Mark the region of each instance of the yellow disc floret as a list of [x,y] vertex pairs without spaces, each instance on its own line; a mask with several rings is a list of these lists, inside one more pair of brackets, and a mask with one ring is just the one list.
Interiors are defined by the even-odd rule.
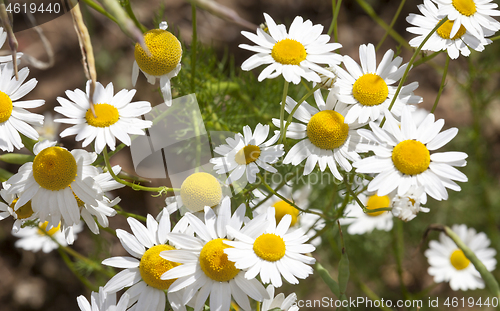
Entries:
[[334,149],[341,146],[347,139],[349,130],[349,126],[344,123],[344,117],[338,112],[330,110],[324,110],[326,111],[321,111],[313,115],[307,125],[307,135],[312,144],[322,149]]
[[36,156],[33,162],[33,176],[36,182],[42,187],[48,190],[57,191],[66,188],[74,181],[77,174],[77,164],[72,154],[68,150],[55,146],[53,147],[49,147],[39,152]]
[[16,213],[17,219],[24,219],[28,218],[32,216],[34,212],[33,212],[31,204],[31,201],[28,201],[27,203],[20,207],[16,210],[14,210],[14,207],[16,203],[18,200],[18,198],[17,198],[13,200],[13,201],[10,205],[10,206],[14,211]]
[[392,160],[396,168],[402,173],[408,175],[416,175],[421,173],[425,171],[429,167],[430,161],[430,153],[424,144],[418,141],[414,140],[405,140],[396,145],[393,150],[392,155]]
[[455,9],[461,14],[466,16],[470,16],[474,14],[477,10],[476,6],[473,0],[452,0],[452,4]]
[[161,280],[161,276],[166,272],[175,267],[180,265],[180,263],[172,262],[168,260],[164,259],[158,254],[163,251],[172,250],[176,249],[174,247],[167,245],[157,245],[150,248],[145,252],[141,258],[139,266],[140,273],[143,281],[148,285],[157,289],[163,290],[167,290],[169,286],[177,279]]
[[255,161],[260,157],[261,151],[259,147],[254,145],[248,145],[239,150],[235,156],[235,161],[240,165],[247,165]]
[[222,282],[226,282],[231,280],[238,274],[240,270],[236,268],[234,262],[228,260],[228,256],[224,253],[224,249],[232,247],[223,243],[223,239],[219,238],[207,242],[201,250],[199,260],[201,269],[206,275],[206,276],[215,281]]
[[277,261],[284,257],[286,250],[286,246],[284,240],[280,236],[270,233],[260,235],[254,242],[253,247],[254,252],[257,256],[267,261],[271,261],[272,262]]
[[94,127],[108,127],[115,123],[119,120],[119,113],[117,108],[109,104],[104,103],[100,104],[95,104],[94,106],[95,118],[90,108],[87,111],[85,117],[88,124]]
[[222,190],[219,182],[213,175],[203,172],[199,172],[191,175],[182,182],[180,193],[182,201],[186,208],[192,212],[202,211],[205,206],[212,207],[220,203],[222,196]]
[[[381,208],[386,208],[390,207],[390,199],[387,195],[383,196],[373,195],[369,197],[367,202],[365,206],[367,210],[373,210]],[[377,212],[369,213],[365,213],[369,216],[376,217],[386,212],[384,211],[379,211]]]
[[276,222],[279,223],[284,216],[288,214],[292,216],[291,226],[295,225],[297,223],[299,212],[296,208],[286,202],[282,200],[277,202],[272,206],[275,208],[275,214]]
[[1,91],[0,92],[0,123],[7,121],[10,117],[12,113],[13,108],[13,104],[11,98],[5,93]]
[[462,270],[468,267],[470,263],[470,261],[464,254],[462,250],[458,249],[452,253],[450,257],[450,261],[453,267],[458,270]]
[[47,234],[51,236],[60,231],[60,222],[57,227],[52,227],[51,229],[47,230],[48,223],[47,221],[43,223],[39,223],[39,229],[38,233],[41,235],[43,235]]
[[381,104],[386,100],[389,93],[388,87],[385,81],[379,76],[375,74],[369,73],[358,78],[354,83],[352,92],[354,97],[361,105],[368,106],[375,106]]
[[295,40],[291,39],[284,39],[279,41],[274,45],[272,50],[271,55],[275,61],[284,65],[299,65],[302,61],[306,59],[307,53],[305,48],[303,44]]
[[[454,23],[453,21],[447,20],[444,24],[439,27],[436,32],[441,38],[446,39],[450,39],[450,38],[451,31]],[[454,40],[461,38],[466,32],[465,26],[461,25],[455,36],[451,39]]]
[[178,39],[171,33],[165,30],[159,29],[154,29],[144,33],[145,43],[151,54],[149,57],[138,42],[136,45],[134,54],[138,65],[143,72],[155,76],[161,76],[166,74],[173,70],[180,62],[182,54],[182,48]]

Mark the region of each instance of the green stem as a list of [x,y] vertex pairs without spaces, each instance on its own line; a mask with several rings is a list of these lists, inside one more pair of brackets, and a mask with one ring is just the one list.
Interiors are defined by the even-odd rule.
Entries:
[[407,289],[404,283],[403,276],[403,267],[402,265],[404,253],[404,239],[403,232],[402,221],[394,219],[393,236],[393,243],[396,260],[397,266],[397,271],[400,283],[401,290],[405,299],[409,299],[409,294]]
[[134,13],[132,9],[130,4],[130,0],[122,0],[122,6],[124,6],[125,10],[136,26],[138,28],[144,33],[148,31],[148,29],[143,25],[139,22]]
[[338,26],[337,28],[338,17],[342,1],[343,0],[339,0],[336,4],[336,0],[332,0],[332,4],[333,16],[332,22],[328,31],[328,34],[330,37],[333,30],[334,37],[334,41],[337,42],[338,42]]
[[115,17],[108,13],[105,9],[95,2],[91,0],[83,0],[83,2],[89,6],[109,19],[117,24],[118,24],[118,22]]
[[450,59],[449,55],[447,54],[446,58],[446,62],[445,65],[441,82],[440,87],[433,106],[430,112],[433,113],[437,107],[440,98],[445,85],[446,78],[448,70]]
[[197,21],[196,10],[196,6],[197,5],[193,4],[191,5],[192,9],[192,29],[193,27],[192,33],[191,54],[191,87],[193,94],[195,91],[195,82],[196,64],[197,42]]
[[390,30],[392,30],[395,23],[400,14],[403,7],[406,1],[407,0],[402,0],[392,20],[390,25],[388,30],[387,28],[384,34],[384,35],[377,45],[376,48],[376,50],[377,52],[387,37],[389,33]]
[[441,53],[443,51],[437,51],[439,52],[435,52],[430,55],[422,57],[418,61],[414,62],[413,68],[414,68],[432,59]]
[[79,280],[85,286],[90,290],[96,292],[98,291],[98,287],[89,282],[88,279],[80,274],[75,268],[73,263],[65,252],[61,248],[58,248],[58,251],[61,257],[67,266],[71,271]]
[[288,92],[289,82],[285,80],[282,98],[280,116],[280,138],[278,144],[280,144],[285,141],[286,135],[284,124],[284,114],[286,103],[287,94]]

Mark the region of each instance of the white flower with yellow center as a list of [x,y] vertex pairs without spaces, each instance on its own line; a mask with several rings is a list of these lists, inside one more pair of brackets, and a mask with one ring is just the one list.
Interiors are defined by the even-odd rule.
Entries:
[[[38,227],[25,227],[16,232],[12,231],[12,235],[20,239],[15,242],[15,246],[28,251],[37,252],[41,250],[46,253],[58,248],[58,243],[62,246],[68,246],[67,240],[74,241],[77,233],[81,232],[83,228],[82,224],[80,223],[62,230],[61,225],[59,225],[52,227],[48,225],[48,222],[40,222]],[[57,242],[53,241],[52,239],[56,240]]]
[[267,78],[274,78],[282,74],[286,81],[296,84],[300,83],[302,77],[308,81],[321,82],[320,73],[330,78],[336,77],[332,72],[317,64],[338,65],[341,61],[343,57],[331,51],[343,47],[338,43],[328,43],[330,39],[329,35],[322,35],[323,25],[313,25],[310,20],[303,21],[303,17],[297,16],[292,23],[288,33],[284,25],[277,25],[274,21],[268,14],[263,13],[267,24],[268,32],[258,27],[256,35],[243,30],[242,35],[258,45],[252,46],[243,43],[238,47],[258,53],[245,61],[241,66],[243,70],[248,71],[265,64],[268,65],[259,75],[258,80],[261,81]]
[[[287,164],[297,165],[307,158],[303,174],[306,175],[310,174],[317,164],[322,172],[328,166],[333,175],[340,180],[344,180],[336,165],[338,165],[347,172],[351,171],[352,167],[350,161],[355,161],[361,159],[356,151],[356,147],[360,140],[360,137],[355,130],[364,125],[356,123],[348,124],[344,118],[349,108],[342,105],[329,95],[326,104],[319,90],[315,92],[314,97],[318,108],[313,107],[306,102],[302,103],[294,114],[294,118],[301,123],[292,122],[288,128],[286,134],[287,138],[298,139],[302,139],[299,143],[295,144],[286,155],[282,163]],[[292,98],[287,97],[285,109],[289,113],[296,107],[297,103]],[[273,124],[279,127],[280,120],[273,118]]]
[[292,217],[286,214],[276,226],[275,211],[273,207],[269,207],[266,214],[261,214],[244,226],[240,231],[233,228],[228,228],[228,232],[235,237],[236,241],[226,241],[224,243],[233,247],[224,250],[230,260],[234,262],[236,267],[245,271],[245,278],[252,280],[259,274],[263,283],[270,283],[276,287],[282,286],[282,277],[291,284],[298,284],[300,279],[304,279],[313,273],[313,269],[308,265],[314,264],[316,260],[312,257],[303,254],[315,251],[315,247],[310,244],[304,244],[308,239],[301,228],[294,230],[288,230],[290,226]]
[[197,235],[196,237],[184,234],[171,234],[169,238],[178,246],[179,250],[161,252],[160,256],[168,260],[182,263],[183,264],[166,272],[161,278],[167,280],[178,279],[169,287],[169,292],[178,292],[183,295],[182,305],[190,301],[194,303],[194,311],[202,310],[208,298],[210,298],[210,310],[217,311],[224,311],[229,310],[232,298],[245,311],[250,311],[251,307],[248,298],[249,297],[257,301],[261,301],[269,297],[263,285],[257,279],[245,279],[244,272],[235,267],[234,262],[228,260],[228,256],[223,252],[231,247],[223,243],[233,238],[229,233],[229,229],[239,230],[243,223],[245,212],[245,205],[241,204],[231,217],[231,201],[227,196],[221,203],[219,215],[215,214],[211,208],[205,208],[205,223],[189,212],[183,217],[188,220]]
[[70,100],[60,97],[56,98],[61,106],[55,107],[55,111],[69,118],[70,119],[56,119],[55,122],[75,125],[64,130],[60,135],[62,137],[76,135],[76,141],[84,140],[81,146],[85,147],[95,140],[95,151],[100,154],[107,144],[113,150],[115,151],[116,137],[126,145],[130,147],[131,141],[129,134],[138,135],[144,135],[144,129],[151,127],[152,121],[141,120],[140,116],[151,111],[151,105],[148,101],[131,102],[132,98],[135,94],[135,90],[130,91],[123,89],[115,95],[112,82],[105,87],[97,81],[93,98],[95,117],[90,107],[89,96],[90,98],[90,81],[88,81],[86,87],[86,93],[78,89],[71,91],[67,90],[66,94]]
[[466,165],[467,154],[460,152],[454,152],[430,153],[445,145],[455,137],[458,132],[458,128],[451,128],[439,133],[444,124],[443,118],[435,122],[434,114],[429,114],[417,127],[409,110],[404,108],[400,127],[390,112],[385,113],[387,121],[382,130],[373,122],[369,123],[371,130],[361,129],[357,131],[361,136],[373,142],[375,145],[365,145],[366,149],[372,150],[375,155],[363,159],[353,164],[359,173],[377,174],[367,187],[370,192],[378,191],[379,195],[385,195],[397,188],[397,195],[404,195],[412,186],[423,187],[426,193],[437,200],[448,199],[447,188],[457,191],[462,190],[453,180],[464,182],[468,180],[464,174],[452,166],[462,167]]
[[20,79],[18,80],[13,76],[14,72],[12,63],[9,63],[0,65],[0,149],[4,151],[12,152],[14,148],[20,149],[24,147],[20,133],[29,138],[37,141],[39,136],[37,132],[31,125],[43,125],[43,116],[29,112],[24,108],[34,108],[42,106],[45,100],[33,100],[17,101],[34,89],[38,82],[34,77],[24,84],[30,70],[26,67],[21,69],[18,74]]
[[297,305],[296,306],[297,294],[293,293],[289,295],[285,298],[283,292],[275,296],[274,297],[275,289],[273,285],[269,285],[266,290],[271,298],[270,299],[266,299],[262,302],[261,311],[269,311],[277,309],[284,311],[298,311],[299,309]]
[[92,292],[91,297],[90,303],[83,295],[77,297],[77,302],[79,307],[81,311],[126,311],[129,300],[128,294],[122,295],[117,305],[116,302],[116,294],[107,294],[103,289],[103,287],[99,287],[99,292]]
[[210,163],[214,164],[214,168],[217,174],[223,174],[231,172],[226,182],[228,185],[234,182],[246,175],[247,182],[254,183],[256,179],[256,175],[261,168],[272,173],[277,173],[276,169],[269,164],[275,164],[284,153],[282,144],[273,146],[279,138],[279,133],[277,133],[265,143],[269,133],[269,125],[263,125],[258,123],[253,134],[251,129],[248,125],[243,128],[243,136],[239,133],[235,135],[234,139],[230,137],[226,139],[227,144],[220,145],[214,149],[214,152],[223,156],[210,159]]
[[[388,50],[384,55],[382,60],[377,67],[376,60],[376,53],[373,44],[361,45],[359,49],[359,55],[361,67],[349,56],[344,56],[343,63],[347,71],[339,67],[336,67],[338,77],[335,84],[339,88],[333,88],[331,92],[339,101],[341,111],[344,106],[348,106],[349,110],[345,116],[345,122],[349,124],[357,120],[360,123],[364,123],[377,120],[388,108],[395,95],[397,86],[392,85],[397,83],[401,78],[406,70],[407,64],[400,66],[403,58],[399,57],[392,59],[394,54],[393,50]],[[414,82],[402,87],[400,92],[391,110],[396,116],[400,116],[402,107],[408,104],[417,104],[422,102],[422,98],[413,94],[413,92],[418,86],[418,82]]]
[[98,188],[93,178],[99,173],[98,169],[91,165],[96,159],[98,155],[79,149],[69,151],[64,148],[56,146],[56,142],[44,140],[35,144],[33,151],[35,155],[34,161],[25,163],[20,167],[18,172],[7,181],[11,186],[6,193],[11,195],[16,194],[20,197],[14,206],[15,211],[31,200],[32,210],[37,214],[41,221],[48,221],[50,226],[57,226],[61,221],[64,228],[77,224],[80,220],[80,209],[77,199],[86,204],[96,206],[98,200],[102,200],[102,193]]
[[[365,213],[360,205],[354,200],[349,204],[347,205],[344,214],[346,218],[338,219],[342,225],[349,225],[347,232],[352,235],[370,233],[375,229],[385,231],[390,231],[393,226],[393,216],[390,211],[381,211],[370,213]],[[366,194],[362,193],[358,195],[358,199],[363,203],[368,210],[373,210],[381,208],[391,208],[391,197],[387,195],[380,196],[376,194]]]
[[449,20],[454,21],[454,23],[450,33],[450,37],[454,37],[459,32],[462,25],[473,35],[477,37],[480,40],[484,40],[485,32],[487,31],[491,33],[500,30],[500,23],[491,16],[500,16],[500,11],[494,9],[498,7],[497,3],[492,3],[492,0],[432,0],[439,5],[439,15],[441,19],[447,16]]
[[[472,290],[485,287],[484,282],[475,267],[451,239],[442,232],[439,237],[439,242],[434,240],[429,242],[429,249],[425,251],[425,255],[428,259],[429,264],[428,273],[433,276],[436,283],[443,282],[448,282],[452,290]],[[475,229],[466,227],[463,223],[462,225],[453,225],[452,229],[465,244],[477,257],[485,266],[488,271],[494,271],[497,262],[495,258],[496,252],[493,248],[488,248],[490,241],[484,232],[476,233]]]
[[[102,262],[105,265],[124,269],[108,281],[104,288],[104,292],[115,293],[127,287],[130,287],[125,293],[129,295],[130,299],[128,305],[130,306],[136,302],[135,310],[140,310],[163,311],[166,307],[165,291],[169,289],[174,280],[161,280],[160,278],[163,273],[179,265],[179,263],[165,260],[158,255],[163,251],[176,249],[175,247],[167,244],[171,230],[170,218],[168,213],[164,208],[155,221],[152,215],[147,214],[147,227],[142,224],[136,219],[129,217],[127,220],[132,230],[133,234],[120,229],[116,230],[117,236],[125,250],[134,257],[113,257],[106,259]],[[178,298],[173,295],[169,295],[168,298],[171,305],[174,310],[179,310],[177,300]],[[172,232],[178,231],[178,227],[174,227]]]
[[31,205],[31,201],[29,201],[25,204],[16,210],[14,210],[14,206],[18,199],[16,195],[7,192],[11,185],[4,181],[2,184],[3,189],[0,190],[0,194],[2,198],[7,204],[0,202],[0,220],[5,219],[11,216],[15,219],[12,230],[13,232],[17,232],[26,221],[34,220],[38,218],[37,214],[33,212]]
[[132,83],[135,87],[139,73],[139,69],[146,77],[149,83],[153,85],[156,81],[156,77],[160,79],[160,87],[166,106],[172,106],[172,97],[170,80],[178,74],[181,68],[182,47],[180,42],[173,34],[166,30],[169,25],[164,21],[159,24],[159,29],[153,29],[144,33],[144,41],[150,53],[149,56],[139,43],[136,44],[134,53],[135,59],[132,71]]
[[[430,50],[435,52],[443,50],[447,50],[448,55],[452,59],[457,59],[460,53],[464,56],[470,56],[470,48],[480,52],[484,50],[484,46],[492,42],[490,39],[478,39],[465,29],[466,28],[462,25],[454,36],[449,36],[455,22],[448,20],[433,33],[423,47],[422,50]],[[408,42],[412,47],[417,47],[422,43],[425,38],[441,20],[438,16],[438,8],[429,0],[424,0],[424,4],[416,6],[424,16],[411,14],[406,18],[407,22],[417,27],[408,27],[406,31],[419,35]],[[484,35],[493,35],[493,32],[486,29]]]
[[424,191],[423,187],[412,186],[405,194],[401,195],[395,195],[392,201],[392,213],[394,217],[397,217],[406,222],[411,220],[415,218],[420,211],[426,213],[430,211],[430,209],[420,205],[426,203],[427,197]]

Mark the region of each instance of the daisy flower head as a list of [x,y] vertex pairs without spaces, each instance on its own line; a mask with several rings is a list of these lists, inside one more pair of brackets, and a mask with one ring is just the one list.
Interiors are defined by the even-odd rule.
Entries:
[[285,298],[284,293],[280,293],[274,297],[275,291],[274,285],[269,285],[266,290],[271,298],[269,299],[265,299],[262,303],[261,311],[268,311],[277,309],[284,311],[297,311],[300,309],[296,306],[297,294],[293,293],[289,295]]
[[[237,239],[233,241],[224,242],[234,248],[226,248],[224,252],[228,255],[228,259],[234,262],[237,268],[245,270],[245,278],[250,280],[259,275],[263,283],[270,283],[276,287],[282,287],[282,277],[291,284],[299,284],[298,279],[304,279],[313,273],[313,269],[309,266],[315,263],[315,258],[303,254],[314,252],[315,248],[312,244],[304,244],[308,239],[301,228],[294,230],[288,230],[290,226],[292,217],[286,214],[276,226],[275,211],[273,207],[269,207],[266,213],[258,216],[245,225],[242,230],[237,230],[229,227],[227,231]],[[263,221],[263,217],[267,218],[267,222]]]
[[[484,282],[479,273],[474,266],[464,254],[462,250],[458,248],[451,238],[442,233],[439,235],[439,241],[434,240],[429,242],[429,249],[424,251],[429,263],[428,273],[433,276],[436,283],[443,282],[449,282],[451,289],[456,291],[460,289],[464,291],[484,288]],[[452,229],[465,244],[477,257],[485,266],[488,271],[494,271],[496,264],[496,251],[489,247],[490,241],[484,232],[476,233],[476,229],[461,225],[453,225]]]
[[285,26],[281,24],[277,25],[275,22],[268,14],[263,13],[267,24],[267,32],[260,28],[257,29],[257,35],[243,30],[242,35],[258,45],[253,46],[245,44],[238,45],[239,47],[257,53],[245,61],[241,66],[243,70],[248,71],[253,69],[262,65],[269,65],[259,74],[258,81],[261,81],[267,78],[275,78],[280,75],[288,82],[292,82],[296,84],[300,83],[302,77],[309,81],[320,83],[321,79],[319,73],[331,78],[335,78],[334,73],[317,64],[338,65],[341,61],[343,57],[331,51],[343,47],[338,43],[328,43],[330,39],[329,35],[321,34],[324,27],[321,25],[313,25],[310,20],[303,21],[303,18],[299,16],[295,17],[287,34]]
[[170,80],[178,74],[181,68],[182,47],[178,39],[171,33],[167,31],[168,23],[164,21],[159,24],[159,29],[153,29],[144,33],[144,42],[149,51],[150,55],[143,49],[139,43],[136,43],[134,52],[135,60],[133,64],[132,75],[132,83],[135,87],[139,73],[139,69],[146,77],[149,84],[154,84],[159,77],[160,82],[160,87],[166,106],[172,106],[172,98]]
[[223,174],[231,172],[226,181],[228,185],[245,176],[247,181],[251,183],[255,183],[257,174],[261,168],[272,173],[277,173],[276,169],[269,164],[275,164],[284,153],[282,144],[274,145],[280,136],[278,131],[275,135],[266,142],[269,132],[269,125],[263,125],[258,123],[253,133],[249,126],[243,127],[243,135],[239,133],[234,136],[234,139],[230,137],[226,139],[227,144],[220,145],[214,149],[214,152],[222,156],[213,158],[209,162],[213,164],[217,174]]
[[38,218],[37,214],[33,212],[31,205],[31,201],[29,201],[25,204],[16,210],[13,209],[18,199],[17,196],[13,194],[9,194],[7,190],[12,186],[6,182],[3,182],[2,185],[3,188],[0,190],[0,194],[2,198],[7,204],[0,202],[0,220],[7,219],[10,215],[15,219],[12,230],[13,232],[17,232],[26,221],[34,220]]
[[15,242],[16,247],[29,251],[35,252],[42,251],[46,253],[58,248],[60,246],[66,246],[73,243],[76,238],[76,234],[82,231],[83,227],[81,223],[63,229],[60,224],[52,227],[48,225],[48,222],[40,222],[37,227],[25,227],[16,232],[12,231],[12,235],[20,239]]
[[[337,88],[333,88],[331,92],[339,101],[343,105],[349,106],[349,110],[345,116],[345,122],[349,124],[357,120],[360,123],[377,120],[388,108],[395,95],[397,87],[393,85],[400,80],[406,70],[407,64],[400,66],[403,59],[399,56],[393,59],[394,51],[388,50],[384,55],[377,68],[375,47],[371,44],[366,45],[362,44],[359,49],[360,67],[350,56],[344,56],[343,61],[346,70],[337,66],[336,70],[338,75],[336,83]],[[402,107],[408,104],[417,104],[422,102],[422,98],[413,94],[413,92],[418,86],[418,82],[414,82],[402,87],[394,105],[391,110],[395,115],[400,116]]]
[[376,154],[353,163],[357,173],[377,174],[368,186],[368,191],[378,191],[379,195],[385,195],[396,189],[399,196],[404,195],[412,186],[423,187],[426,194],[437,200],[445,200],[449,197],[446,188],[458,191],[462,190],[453,180],[464,182],[468,180],[464,174],[457,170],[454,166],[462,167],[466,165],[467,154],[460,152],[433,152],[452,140],[458,132],[458,128],[451,128],[440,133],[444,123],[443,119],[435,120],[434,114],[429,114],[417,127],[409,110],[403,109],[400,127],[390,112],[386,112],[386,127],[381,129],[371,121],[370,126],[371,130],[361,129],[357,131],[361,136],[373,142],[374,146],[366,143],[365,148],[371,150]]
[[91,165],[96,159],[98,155],[79,149],[69,151],[64,148],[56,146],[56,142],[44,140],[35,144],[33,150],[35,157],[33,162],[27,162],[20,167],[18,173],[13,176],[6,182],[11,185],[6,193],[10,195],[18,195],[18,199],[14,206],[14,210],[16,211],[30,201],[33,212],[37,214],[42,222],[48,221],[50,227],[57,226],[61,221],[64,228],[79,223],[81,214],[80,208],[81,202],[94,206],[98,205],[97,200],[102,200],[102,193],[96,186],[93,176],[98,175],[98,169]]
[[406,222],[411,220],[415,218],[419,212],[429,213],[430,209],[420,205],[426,203],[427,197],[424,191],[424,188],[422,187],[411,186],[409,190],[403,195],[395,195],[392,201],[392,213],[394,217],[397,217]]
[[[298,139],[302,140],[294,145],[287,154],[282,162],[285,164],[297,165],[306,159],[303,175],[309,175],[318,163],[321,171],[323,171],[328,167],[337,180],[344,180],[337,166],[340,166],[344,171],[349,172],[352,168],[350,161],[358,161],[360,158],[356,150],[357,145],[360,141],[360,137],[355,130],[363,125],[356,122],[349,124],[345,121],[345,117],[348,110],[346,106],[340,104],[330,95],[325,103],[320,90],[317,90],[314,95],[317,108],[314,107],[305,102],[300,105],[293,116],[298,122],[292,122],[288,128],[286,134],[287,138]],[[289,114],[298,105],[292,98],[287,97],[285,109]],[[273,124],[279,128],[280,120],[273,118]]]
[[21,69],[18,74],[19,80],[14,77],[14,71],[13,62],[0,65],[0,149],[4,151],[12,152],[14,148],[20,149],[24,147],[20,134],[34,140],[38,140],[39,134],[31,125],[42,125],[44,117],[34,113],[29,112],[24,108],[34,108],[42,106],[45,102],[44,100],[28,100],[18,101],[23,97],[33,90],[37,84],[37,80],[33,78],[24,83],[29,73],[29,69],[26,67]]
[[92,292],[91,297],[90,303],[83,295],[77,297],[77,302],[79,307],[81,311],[126,311],[129,300],[128,294],[124,294],[119,301],[117,305],[116,300],[116,293],[109,294],[104,291],[103,287],[99,287],[99,292]]
[[[479,52],[484,51],[484,45],[490,44],[492,40],[474,37],[462,24],[454,36],[450,35],[455,22],[448,20],[436,30],[423,46],[423,50],[430,50],[435,52],[443,50],[446,50],[451,59],[456,59],[461,54],[469,57],[471,48]],[[419,35],[408,42],[412,47],[417,47],[422,43],[425,38],[441,20],[438,13],[438,9],[434,3],[430,0],[424,0],[424,4],[418,5],[417,7],[423,15],[411,14],[406,18],[407,22],[416,27],[408,27],[406,31]],[[493,35],[493,32],[486,29],[485,34]]]
[[114,151],[117,138],[129,147],[131,143],[130,134],[137,135],[144,135],[144,129],[151,127],[152,121],[141,120],[140,116],[151,111],[151,104],[145,101],[131,102],[132,98],[135,94],[135,90],[128,91],[124,89],[114,95],[113,83],[110,83],[105,87],[97,81],[93,98],[95,117],[90,106],[90,88],[91,80],[86,83],[86,93],[79,89],[72,91],[67,90],[66,95],[71,100],[61,97],[56,98],[61,106],[53,108],[55,111],[69,118],[67,119],[56,119],[55,122],[75,125],[66,129],[59,135],[62,137],[76,135],[76,141],[84,140],[81,146],[85,147],[95,140],[95,151],[100,154],[107,144]]
[[177,245],[180,249],[162,252],[160,256],[167,260],[179,262],[183,264],[166,272],[161,278],[167,280],[176,279],[170,287],[168,292],[178,292],[182,297],[182,305],[192,301],[195,311],[202,310],[208,298],[210,298],[210,310],[217,311],[229,310],[232,297],[242,310],[250,311],[251,308],[248,297],[258,301],[269,298],[264,286],[256,279],[246,279],[243,272],[235,266],[234,262],[230,261],[224,251],[232,247],[223,244],[234,237],[229,233],[230,229],[239,230],[243,223],[245,212],[245,205],[241,204],[231,216],[231,200],[227,197],[222,200],[219,216],[209,207],[205,208],[204,222],[189,212],[182,217],[187,219],[197,235],[193,236],[182,234],[171,234],[169,239]]

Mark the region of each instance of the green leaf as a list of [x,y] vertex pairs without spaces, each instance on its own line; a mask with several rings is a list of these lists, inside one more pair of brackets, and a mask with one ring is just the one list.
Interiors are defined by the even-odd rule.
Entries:
[[339,289],[341,294],[344,294],[346,290],[349,277],[350,273],[349,268],[349,261],[348,256],[345,250],[345,248],[343,248],[341,258],[339,264],[339,276],[338,274]]
[[338,283],[334,280],[326,269],[318,262],[317,262],[315,266],[315,269],[320,276],[330,289],[332,293],[338,297],[340,297],[340,292]]
[[2,182],[6,181],[12,176],[14,175],[10,172],[4,169],[0,168],[0,181]]
[[4,154],[0,155],[0,161],[1,161],[12,164],[16,164],[21,165],[27,162],[33,162],[33,161],[35,157],[32,155],[21,154],[15,153],[6,153],[8,154]]

